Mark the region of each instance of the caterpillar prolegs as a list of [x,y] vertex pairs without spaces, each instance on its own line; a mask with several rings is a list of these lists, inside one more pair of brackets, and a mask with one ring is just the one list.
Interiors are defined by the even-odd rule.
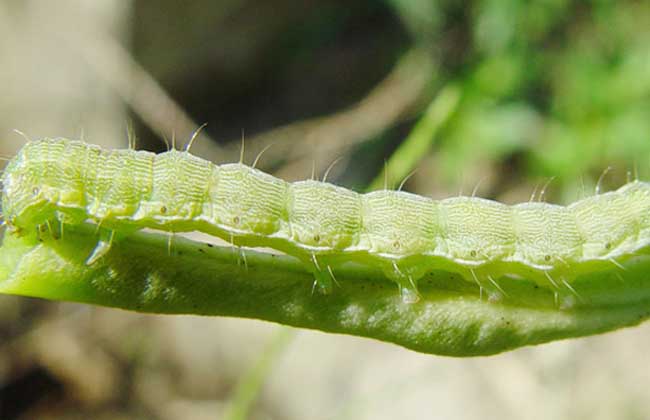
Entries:
[[458,273],[494,300],[508,295],[497,279],[504,277],[527,277],[569,302],[580,301],[571,281],[583,274],[612,268],[650,245],[650,184],[634,180],[615,191],[594,195],[564,207],[535,201],[511,206],[476,197],[455,197],[439,201],[400,191],[379,191],[362,194],[328,183],[311,180],[289,183],[241,163],[215,165],[186,151],[171,150],[160,154],[131,150],[105,150],[85,142],[62,139],[48,139],[28,142],[10,162],[4,172],[2,204],[5,220],[11,230],[18,233],[57,223],[62,226],[93,221],[101,232],[101,240],[88,260],[91,265],[109,251],[112,242],[139,229],[149,228],[173,232],[200,231],[222,238],[236,246],[269,247],[300,259],[315,276],[315,285],[324,293],[333,291],[335,267],[351,262],[379,267],[397,284],[404,302],[413,303],[419,299],[418,280],[433,269]]

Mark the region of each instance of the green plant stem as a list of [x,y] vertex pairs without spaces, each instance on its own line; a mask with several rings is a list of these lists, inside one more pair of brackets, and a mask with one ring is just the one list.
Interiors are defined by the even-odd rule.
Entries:
[[284,327],[278,327],[268,344],[262,351],[260,357],[254,365],[241,379],[235,389],[227,410],[223,416],[223,420],[247,420],[250,409],[261,390],[262,386],[270,371],[273,367],[294,336],[294,330]]
[[420,281],[421,301],[415,304],[402,304],[396,285],[375,269],[351,264],[338,267],[334,272],[340,286],[327,296],[312,291],[313,279],[300,262],[290,257],[246,251],[246,265],[237,251],[229,247],[216,247],[176,237],[169,255],[167,236],[153,233],[137,233],[114,243],[108,255],[89,266],[84,262],[98,241],[93,225],[66,226],[63,239],[54,239],[48,233],[19,236],[6,233],[0,252],[0,292],[59,300],[74,301],[152,313],[213,315],[255,318],[293,326],[374,338],[394,343],[422,352],[456,356],[488,355],[522,346],[564,338],[588,335],[637,324],[650,316],[650,257],[643,255],[627,262],[625,271],[615,268],[581,277],[571,283],[584,302],[569,309],[560,309],[554,303],[553,292],[525,279],[497,278],[510,297],[499,302],[490,302],[480,296],[478,287],[454,273],[434,271]]
[[397,183],[405,179],[421,159],[425,156],[435,139],[436,135],[454,113],[460,100],[460,88],[453,83],[444,87],[430,104],[407,138],[392,155],[381,172],[370,184],[368,191],[384,188],[394,189]]

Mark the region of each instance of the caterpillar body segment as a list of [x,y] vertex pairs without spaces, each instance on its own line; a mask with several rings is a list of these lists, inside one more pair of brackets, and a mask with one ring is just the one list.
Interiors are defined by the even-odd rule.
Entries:
[[215,165],[185,151],[172,150],[159,154],[130,150],[106,150],[83,142],[63,139],[45,139],[27,143],[4,171],[2,200],[4,216],[11,229],[19,233],[57,220],[63,225],[92,221],[103,231],[100,242],[87,262],[92,263],[109,251],[112,241],[139,229],[150,228],[171,232],[200,231],[217,236],[237,246],[270,247],[299,258],[314,275],[318,289],[329,293],[336,281],[334,274],[337,265],[348,261],[377,266],[398,285],[405,303],[419,300],[417,283],[429,270],[445,270],[459,273],[493,300],[508,296],[497,280],[503,276],[526,277],[560,295],[579,297],[570,283],[582,273],[610,268],[650,245],[650,184],[634,180],[615,191],[589,197],[566,206],[535,202],[510,206],[476,197],[456,197],[438,201],[401,191],[380,191],[362,194],[324,182],[304,181],[289,183],[242,164]]

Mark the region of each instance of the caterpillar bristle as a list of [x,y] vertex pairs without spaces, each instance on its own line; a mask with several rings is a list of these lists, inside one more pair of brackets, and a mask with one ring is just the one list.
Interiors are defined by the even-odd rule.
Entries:
[[413,170],[408,174],[407,174],[404,178],[400,183],[397,189],[397,191],[402,191],[403,188],[406,183],[418,170],[418,168],[417,168]]
[[479,287],[479,299],[482,300],[484,287],[483,286],[481,282],[479,281],[478,277],[473,269],[471,269],[469,270],[474,281]]
[[163,135],[162,139],[166,147],[166,151],[170,151],[171,149],[170,144],[167,138],[166,139],[166,135],[163,134]]
[[274,145],[274,143],[270,143],[261,150],[256,157],[251,166],[252,168],[256,168],[257,165],[263,154],[270,148]]
[[598,179],[598,180],[595,187],[595,195],[600,195],[601,185],[606,175],[612,170],[612,166],[607,166],[603,171]]
[[13,129],[13,132],[21,136],[26,142],[27,143],[32,142],[31,138],[28,136],[23,132],[17,129]]
[[192,134],[185,148],[185,151],[189,153],[191,148],[194,142],[198,137],[200,133],[207,125],[207,123],[204,123],[198,127]]
[[342,160],[343,156],[341,156],[337,158],[329,165],[324,173],[322,180],[323,183],[327,182],[327,179],[332,169],[333,169],[336,164]]
[[128,144],[128,149],[131,150],[136,150],[137,146],[137,139],[136,137],[134,128],[132,124],[128,123],[126,126],[126,132]]
[[316,179],[316,174],[315,176],[316,170],[316,161],[314,157],[312,160],[311,170],[311,174],[309,179],[312,181],[315,181]]
[[240,153],[239,164],[244,164],[245,148],[245,133],[243,128],[242,127],[241,134],[241,142]]
[[506,297],[510,297],[507,292],[503,289],[493,277],[488,274],[486,277],[491,284],[503,295]]
[[340,288],[341,286],[339,282],[337,280],[334,274],[330,265],[327,265],[327,269],[335,285]]
[[609,260],[614,266],[623,271],[627,271],[627,268],[613,258],[609,258]]
[[563,284],[581,303],[584,303],[585,301],[583,297],[577,292],[573,286],[571,286],[569,282],[567,282],[563,277],[561,280]]
[[539,201],[541,202],[545,202],[545,194],[547,190],[547,189],[551,183],[556,177],[554,176],[549,179],[546,182],[543,186],[540,192],[539,197]]

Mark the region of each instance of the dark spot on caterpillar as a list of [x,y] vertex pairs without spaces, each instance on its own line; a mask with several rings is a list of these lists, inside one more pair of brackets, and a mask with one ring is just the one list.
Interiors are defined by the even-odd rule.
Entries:
[[547,262],[551,260],[551,256],[550,255],[546,255],[544,258]]
[[234,216],[232,220],[234,224],[238,225],[240,222],[240,218],[238,216]]
[[319,243],[321,238],[320,239],[320,235],[315,235],[314,238],[313,238],[316,243]]
[[397,241],[396,241],[393,243],[393,247],[396,249],[400,249],[400,243]]
[[611,243],[607,242],[605,245],[605,249],[609,249],[607,250],[611,249]]
[[164,214],[167,212],[167,208],[166,206],[162,206],[160,209],[160,211],[163,215]]
[[199,252],[204,253],[206,252],[202,249],[200,248],[199,248]]
[[476,257],[477,253],[475,250],[471,250],[470,253],[470,254],[472,257]]
[[213,248],[215,246],[211,244],[207,244],[207,245],[209,248]]
[[38,195],[40,191],[38,187],[34,187],[36,188],[33,188],[32,193],[33,191],[33,195]]

